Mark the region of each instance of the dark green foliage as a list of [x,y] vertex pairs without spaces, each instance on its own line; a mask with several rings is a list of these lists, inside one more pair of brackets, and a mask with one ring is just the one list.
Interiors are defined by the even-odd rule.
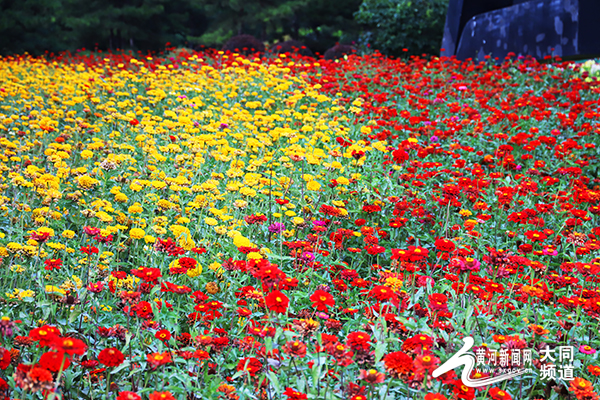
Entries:
[[297,14],[295,24],[295,29],[290,33],[291,37],[302,41],[315,52],[323,54],[328,49],[338,43],[350,44],[358,39],[360,32],[360,25],[354,20],[354,15],[361,4],[362,0],[310,0],[306,8],[304,8]]
[[68,41],[60,27],[58,16],[61,12],[61,0],[42,1],[38,0],[0,0],[0,54],[28,52],[38,54],[48,51],[58,51],[63,50],[69,45]]
[[0,53],[4,54],[28,52],[38,54],[48,51],[76,50],[84,47],[106,49],[132,49],[155,50],[164,49],[166,43],[183,44],[189,36],[200,36],[204,31],[206,20],[196,0],[0,0]]
[[190,39],[206,45],[219,47],[234,35],[250,34],[262,41],[267,41],[282,37],[291,32],[295,16],[308,4],[310,0],[217,0],[215,1],[202,1],[201,9],[203,13],[209,17],[207,29],[202,36]]
[[409,54],[438,54],[440,50],[448,5],[448,0],[364,0],[355,16],[357,21],[364,26],[366,30],[361,36],[362,42],[370,43],[372,47],[386,54],[398,56],[404,54],[403,49],[407,49]]
[[416,53],[424,52],[437,53],[440,45],[447,0],[298,0],[35,0],[0,0],[0,54],[29,53],[37,55],[46,52],[74,51],[80,48],[109,50],[163,50],[167,42],[176,47],[184,46],[197,48],[201,45],[220,49],[232,37],[243,34],[252,35],[263,44],[274,43],[293,49],[291,38],[308,47],[300,52],[306,55],[323,52],[339,43],[348,45],[358,41],[363,30],[362,38],[381,50],[390,54],[398,54],[404,46]]

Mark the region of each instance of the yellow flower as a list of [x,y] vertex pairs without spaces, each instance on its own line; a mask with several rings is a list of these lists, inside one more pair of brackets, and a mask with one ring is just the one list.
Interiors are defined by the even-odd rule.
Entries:
[[21,244],[13,242],[9,242],[6,247],[7,247],[7,250],[11,253],[15,253],[22,249],[23,247]]
[[459,213],[459,215],[463,216],[464,217],[470,217],[472,214],[472,212],[468,210],[462,209],[461,209]]
[[145,237],[145,232],[143,229],[137,228],[132,228],[129,232],[130,237],[134,239],[141,239]]
[[341,176],[336,179],[336,180],[338,184],[343,185],[347,185],[349,184],[349,180],[346,178]]
[[50,237],[53,237],[55,233],[55,232],[52,228],[46,227],[41,227],[37,229],[38,234],[39,233],[48,233]]
[[95,185],[99,183],[99,181],[98,180],[87,175],[83,175],[79,177],[78,176],[77,181],[78,187],[82,189],[90,189],[94,187]]
[[80,155],[84,159],[89,159],[93,157],[94,155],[94,153],[92,151],[88,150],[83,150]]
[[398,291],[402,286],[403,284],[402,280],[399,279],[395,277],[387,277],[385,281],[384,285],[391,288],[394,292]]
[[96,217],[102,221],[102,222],[109,223],[113,221],[113,217],[111,216],[107,213],[103,211],[100,211],[96,213]]
[[298,225],[302,224],[303,222],[304,224],[304,219],[300,217],[296,217],[292,218],[292,223],[297,226]]
[[252,247],[252,245],[249,239],[240,234],[238,234],[233,238],[233,242],[236,247]]
[[215,218],[210,217],[206,217],[204,220],[204,222],[210,226],[215,226],[219,223],[218,222]]
[[128,213],[131,214],[139,213],[143,212],[143,208],[139,202],[135,202],[133,205],[128,208]]
[[190,269],[187,271],[187,275],[192,278],[201,275],[201,274],[203,270],[203,266],[198,263],[194,269]]
[[314,180],[312,180],[307,183],[307,190],[312,191],[318,191],[321,187],[320,183]]
[[24,272],[25,272],[25,268],[23,266],[16,264],[12,266],[11,265],[10,270],[13,272],[20,274]]
[[128,196],[123,193],[119,193],[115,195],[115,201],[119,202],[120,203],[124,203],[128,201]]
[[247,259],[250,260],[258,260],[263,258],[263,256],[258,252],[251,252],[247,254]]
[[50,285],[46,285],[45,287],[45,291],[46,293],[55,295],[62,296],[66,294],[66,291],[58,287]]
[[222,266],[221,264],[217,262],[214,262],[210,264],[209,263],[208,267],[210,270],[218,272],[223,272]]

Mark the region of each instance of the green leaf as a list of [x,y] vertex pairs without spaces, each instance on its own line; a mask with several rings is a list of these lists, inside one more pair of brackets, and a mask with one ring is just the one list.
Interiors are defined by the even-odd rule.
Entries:
[[378,343],[375,349],[375,363],[379,362],[383,357],[385,354],[387,350],[387,343],[385,342],[378,342]]
[[281,393],[281,387],[279,381],[276,374],[272,371],[269,370],[268,373],[269,378],[274,387],[277,394],[280,395]]

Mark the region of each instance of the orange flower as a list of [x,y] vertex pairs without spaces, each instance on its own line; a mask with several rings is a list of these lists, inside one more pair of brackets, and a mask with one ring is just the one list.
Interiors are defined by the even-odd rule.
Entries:
[[529,324],[529,329],[535,334],[540,335],[544,335],[550,332],[542,326],[540,325],[531,324],[530,326]]
[[577,399],[581,399],[585,396],[591,396],[593,393],[593,386],[591,382],[581,378],[577,377],[572,380],[568,391],[573,391]]
[[147,356],[147,360],[148,364],[152,366],[153,369],[156,369],[158,366],[170,363],[172,360],[171,355],[167,352],[163,352],[165,353],[154,353],[150,354]]

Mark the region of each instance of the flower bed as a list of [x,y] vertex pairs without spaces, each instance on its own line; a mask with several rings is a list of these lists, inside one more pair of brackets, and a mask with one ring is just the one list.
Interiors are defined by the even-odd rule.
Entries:
[[[507,61],[498,66],[443,58],[395,60],[377,54],[331,61],[285,56],[260,59],[229,54],[180,52],[172,58],[93,54],[50,60],[21,57],[0,59],[0,191],[1,316],[0,325],[0,392],[8,398],[119,399],[386,399],[557,398],[571,392],[578,399],[595,398],[600,298],[598,136],[599,88],[570,63],[540,64],[533,60]],[[433,372],[462,347],[464,338],[473,337],[477,368],[470,377],[475,380],[502,374],[496,367],[519,369],[525,372],[501,383],[469,387],[458,368],[438,376]]]

